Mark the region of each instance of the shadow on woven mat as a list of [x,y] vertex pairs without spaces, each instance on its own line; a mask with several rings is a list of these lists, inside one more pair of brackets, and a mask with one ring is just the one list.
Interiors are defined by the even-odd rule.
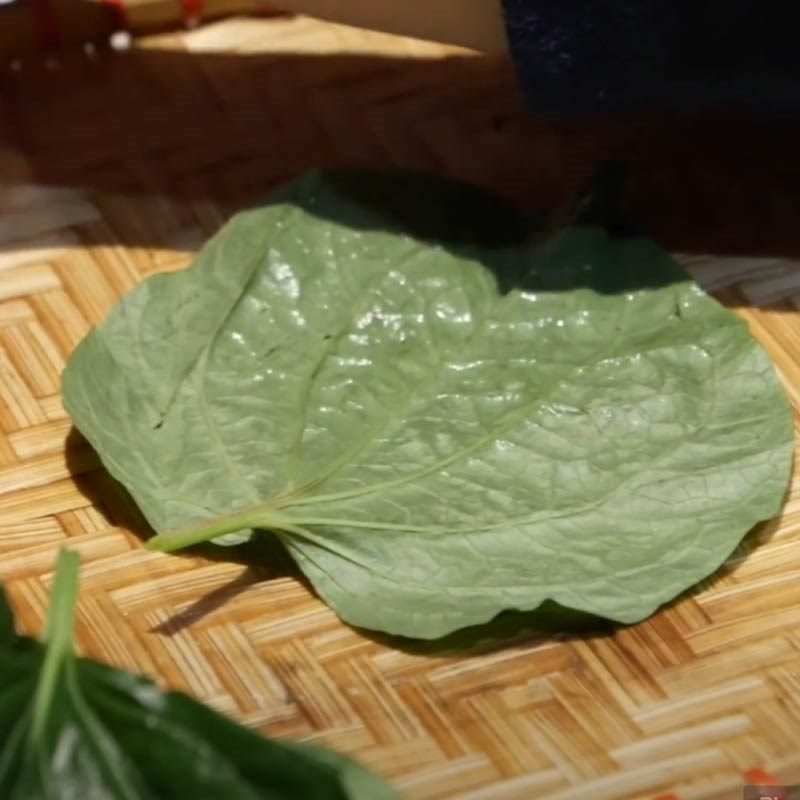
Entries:
[[[276,537],[266,532],[262,532],[246,544],[236,547],[221,547],[211,544],[203,544],[173,555],[177,557],[201,558],[245,565],[247,569],[228,583],[201,597],[187,608],[155,627],[154,632],[173,635],[221,607],[254,584],[261,581],[286,577],[292,577],[312,591],[310,585]],[[144,542],[154,534],[135,502],[123,485],[116,480],[99,464],[99,460],[81,434],[73,427],[67,437],[65,451],[67,466],[77,487],[110,524],[128,530]]]
[[[613,633],[615,626],[607,620],[563,607],[549,601],[536,610],[528,612],[506,612],[487,623],[460,630],[438,640],[414,640],[357,628],[360,634],[380,644],[417,655],[441,657],[482,653],[533,641],[562,640],[575,637],[586,639]],[[311,594],[314,590],[275,536],[267,532],[260,532],[249,543],[235,547],[220,547],[207,543],[168,557],[187,557],[239,563],[248,567],[227,583],[200,597],[190,605],[153,628],[152,632],[172,637],[221,608],[258,582],[289,577],[303,584]],[[67,462],[77,486],[110,523],[130,531],[144,541],[153,534],[127,490],[93,459],[87,459],[88,444],[74,427],[68,436],[66,450]],[[732,561],[708,580],[712,581],[734,570],[737,564],[755,547],[767,541],[776,527],[771,522],[755,528],[737,549]]]
[[[96,209],[95,220],[77,215],[73,229],[81,244],[119,243],[144,247],[194,249],[235,209],[259,199],[269,187],[312,166],[406,167],[447,174],[484,185],[532,211],[548,209],[566,202],[601,160],[623,157],[632,165],[628,199],[649,232],[669,249],[691,252],[800,255],[800,160],[796,157],[800,117],[713,113],[554,119],[536,118],[522,111],[510,68],[504,63],[472,56],[431,59],[349,55],[194,53],[143,48],[126,54],[64,58],[56,69],[32,66],[0,75],[4,101],[0,114],[0,178],[5,184],[58,186],[76,192],[75,203],[64,201],[53,213]],[[11,232],[8,247],[24,247],[37,233],[30,225]]]
[[[617,625],[605,619],[564,607],[552,601],[547,601],[535,610],[528,612],[504,612],[489,623],[459,630],[435,641],[408,639],[362,630],[363,635],[381,644],[418,655],[441,656],[485,653],[511,646],[549,640],[564,641],[575,638],[587,640],[611,635],[618,629],[632,626]],[[661,607],[659,612],[675,607],[689,597],[704,591],[732,575],[756,548],[766,545],[780,526],[780,519],[760,523],[749,532],[724,564],[707,578]],[[790,496],[788,488],[783,502]]]
[[[423,655],[463,654],[467,652],[485,652],[515,643],[532,639],[609,633],[613,628],[608,621],[570,610],[548,602],[534,612],[506,612],[489,623],[462,630],[436,641],[419,641],[358,629],[365,636],[388,646]],[[290,577],[303,584],[311,594],[314,590],[278,540],[272,533],[261,531],[243,546],[227,547],[203,544],[169,556],[197,558],[245,564],[248,568],[225,584],[202,596],[190,605],[153,628],[152,632],[172,637],[220,608],[257,583],[267,580]],[[72,428],[66,442],[66,460],[76,485],[111,524],[128,530],[144,541],[154,534],[127,490],[93,459],[87,459],[88,444],[76,429]]]
[[[616,629],[635,626],[617,625],[603,618],[566,608],[547,600],[536,610],[529,612],[504,612],[489,623],[459,630],[435,641],[405,639],[369,631],[361,631],[363,635],[385,645],[418,655],[441,656],[483,653],[518,644],[551,639],[563,641],[573,638],[590,639],[612,635]],[[775,519],[758,524],[749,532],[722,566],[705,579],[661,607],[660,612],[677,606],[687,598],[705,591],[733,575],[755,549],[767,544],[780,527],[781,519]],[[791,489],[787,488],[783,502],[788,500]]]
[[[607,620],[563,607],[548,600],[538,609],[528,612],[504,612],[488,623],[460,630],[435,641],[409,639],[361,629],[359,633],[383,645],[418,655],[439,656],[485,653],[502,648],[538,640],[563,640],[574,637],[590,638],[612,634],[616,626]],[[255,584],[267,580],[289,577],[303,584],[310,593],[315,592],[275,535],[260,531],[249,543],[235,547],[219,547],[212,544],[200,545],[169,557],[197,557],[246,565],[247,569],[222,586],[199,598],[189,606],[153,628],[152,632],[172,636],[189,627],[234,599]],[[93,455],[87,456],[89,445],[74,427],[67,438],[66,451],[67,463],[77,486],[111,524],[129,530],[144,541],[154,534],[126,489],[103,469]],[[668,604],[667,608],[679,603],[684,597],[704,590],[735,572],[753,550],[768,543],[780,525],[779,519],[759,524],[745,537],[725,564],[705,580]]]

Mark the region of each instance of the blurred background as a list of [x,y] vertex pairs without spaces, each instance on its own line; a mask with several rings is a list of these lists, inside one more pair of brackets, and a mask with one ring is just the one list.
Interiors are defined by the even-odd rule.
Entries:
[[[630,203],[655,237],[671,250],[791,255],[800,251],[797,199],[800,195],[800,161],[795,157],[800,121],[796,116],[715,109],[678,113],[641,112],[603,116],[538,117],[525,112],[498,25],[493,28],[478,15],[474,23],[430,22],[420,3],[400,4],[412,18],[397,12],[398,28],[431,33],[427,40],[327,23],[250,0],[6,0],[0,7],[0,141],[4,146],[0,174],[6,178],[89,191],[125,243],[169,246],[173,240],[216,226],[203,216],[226,213],[311,164],[396,165],[452,174],[484,184],[526,206],[539,209],[568,202],[601,160],[622,157],[631,164]],[[158,198],[157,211],[145,200],[134,223],[126,212],[118,220],[113,209],[119,198]],[[391,29],[392,4],[374,3],[375,14],[352,15]],[[287,5],[326,7],[326,2],[286,0]],[[451,43],[454,39],[473,43],[479,50]],[[452,5],[439,0],[429,8]]]

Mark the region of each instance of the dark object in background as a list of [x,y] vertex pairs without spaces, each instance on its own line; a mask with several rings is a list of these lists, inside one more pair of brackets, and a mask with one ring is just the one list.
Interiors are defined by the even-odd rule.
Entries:
[[796,4],[781,0],[542,0],[503,0],[511,51],[530,110],[554,114],[642,108],[737,107],[755,110],[800,111],[800,51],[796,39]]

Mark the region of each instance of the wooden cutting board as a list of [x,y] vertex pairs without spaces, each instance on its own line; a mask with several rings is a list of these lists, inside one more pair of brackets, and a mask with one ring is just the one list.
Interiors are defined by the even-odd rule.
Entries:
[[537,632],[523,616],[473,633],[474,651],[458,654],[454,642],[418,647],[350,629],[313,595],[286,558],[258,558],[252,566],[228,550],[177,556],[146,552],[141,543],[145,529],[133,506],[72,427],[60,404],[59,374],[72,348],[127,290],[153,272],[181,268],[230,213],[310,165],[411,166],[475,180],[535,210],[565,201],[603,157],[625,155],[633,162],[631,202],[658,240],[686,257],[697,277],[745,317],[776,363],[795,403],[800,408],[800,261],[800,174],[794,165],[800,125],[795,119],[740,118],[732,114],[555,121],[530,118],[521,109],[509,65],[461,50],[298,19],[239,19],[145,40],[129,53],[79,53],[42,62],[31,58],[0,74],[0,532],[0,575],[26,632],[41,631],[56,550],[68,543],[84,559],[77,635],[83,652],[186,691],[268,734],[319,741],[353,755],[383,774],[410,798],[612,800],[667,796],[690,800],[738,799],[746,781],[800,781],[800,485],[794,483],[782,517],[755,530],[717,574],[646,622],[623,630],[574,634]]

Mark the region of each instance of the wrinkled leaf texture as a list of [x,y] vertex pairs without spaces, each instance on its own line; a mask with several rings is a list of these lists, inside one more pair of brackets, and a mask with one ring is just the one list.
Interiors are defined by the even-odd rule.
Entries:
[[348,623],[429,639],[490,619],[503,609],[533,609],[545,600],[628,624],[640,619],[718,567],[750,527],[778,511],[791,469],[792,428],[788,403],[768,359],[742,321],[700,290],[671,259],[647,239],[611,237],[599,226],[572,226],[545,240],[530,233],[523,218],[473,188],[412,174],[317,173],[282,188],[267,205],[234,216],[185,272],[152,277],[135,290],[79,345],[64,375],[65,405],[111,473],[128,488],[159,535],[153,545],[169,550],[206,539],[235,544],[259,527],[276,532],[320,594]]
[[[15,635],[9,625],[0,629],[0,797],[9,800],[300,800],[400,800],[389,786],[348,759],[321,748],[301,744],[268,740],[242,727],[183,694],[162,692],[147,679],[72,655],[72,591],[56,578],[46,645]],[[77,576],[77,556],[62,552],[59,573],[69,581],[64,568]],[[0,589],[0,621],[12,618]]]

